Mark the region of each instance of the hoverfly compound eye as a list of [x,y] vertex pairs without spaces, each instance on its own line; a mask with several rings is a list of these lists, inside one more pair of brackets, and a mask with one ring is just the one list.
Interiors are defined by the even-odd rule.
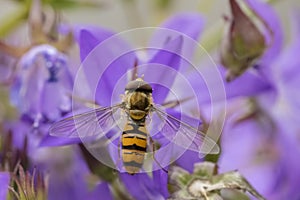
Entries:
[[147,93],[152,93],[152,87],[146,82],[141,79],[137,79],[133,81],[131,81],[126,85],[125,90],[125,91],[129,91],[132,92],[137,91]]

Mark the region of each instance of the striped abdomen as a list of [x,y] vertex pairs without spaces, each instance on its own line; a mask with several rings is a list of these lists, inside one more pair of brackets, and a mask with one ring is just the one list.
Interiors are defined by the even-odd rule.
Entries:
[[137,123],[133,121],[129,120],[125,126],[122,136],[122,158],[125,169],[129,174],[134,174],[139,172],[143,164],[145,155],[147,148],[147,131],[144,122]]

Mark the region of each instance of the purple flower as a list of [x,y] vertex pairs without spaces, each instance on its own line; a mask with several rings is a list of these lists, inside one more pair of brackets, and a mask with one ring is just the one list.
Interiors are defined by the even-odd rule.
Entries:
[[[74,88],[84,88],[89,90],[91,95],[100,106],[109,106],[121,102],[119,95],[124,93],[124,87],[133,76],[137,73],[138,77],[144,75],[145,81],[151,84],[154,92],[153,96],[155,103],[160,104],[167,103],[167,97],[170,96],[169,90],[172,86],[176,76],[184,60],[180,56],[183,48],[185,44],[191,44],[189,38],[183,37],[183,33],[196,39],[202,29],[202,26],[195,26],[193,30],[191,27],[188,31],[177,32],[181,23],[185,28],[189,23],[201,25],[203,24],[202,18],[198,15],[194,14],[182,14],[164,23],[169,29],[159,29],[157,33],[152,41],[153,45],[145,47],[146,58],[140,59],[140,47],[134,50],[127,42],[111,32],[100,28],[88,27],[82,27],[77,31],[76,37],[80,46],[80,50],[81,58],[83,62],[82,67],[84,74],[84,78],[79,71]],[[165,41],[162,43],[157,43],[155,37]],[[200,121],[195,120],[193,125],[198,126]],[[173,27],[177,30],[176,32],[171,30]],[[177,116],[185,118],[183,114]],[[161,33],[161,38],[156,35]],[[192,118],[185,117],[188,120]],[[180,102],[182,100],[176,99]]]
[[[203,22],[201,18],[197,15],[184,15],[182,14],[165,23],[167,27],[182,32],[173,32],[167,29],[157,31],[149,46],[145,48],[146,58],[140,59],[140,50],[133,49],[130,45],[123,41],[116,35],[112,35],[108,31],[94,28],[86,28],[81,30],[78,37],[81,51],[81,57],[83,62],[82,67],[89,85],[92,94],[95,94],[95,100],[102,106],[108,106],[120,102],[119,94],[124,93],[124,88],[128,81],[138,72],[138,76],[144,75],[144,80],[152,85],[153,91],[153,98],[156,104],[162,104],[166,103],[176,76],[181,67],[185,66],[184,62],[180,55],[190,57],[192,54],[186,50],[191,43],[182,34],[184,33],[196,39],[201,31]],[[144,173],[138,174],[131,176],[125,173],[120,175],[122,182],[133,197],[141,199],[164,199],[168,197],[167,186],[167,175],[163,170],[153,171],[153,179]],[[163,146],[154,154],[158,162],[153,162],[154,169],[161,169],[158,163],[163,167],[167,167],[169,165],[172,153],[177,159],[185,152],[185,148],[170,143],[168,136],[164,133],[159,133],[155,135],[150,130],[150,135]],[[199,121],[186,116],[181,113],[171,109],[166,111],[178,118],[186,119],[186,122],[199,126]],[[193,162],[198,162],[201,160],[195,152],[195,159],[191,160],[181,158],[179,164],[192,168]],[[154,129],[159,121],[153,116],[152,121]],[[111,152],[112,158],[117,162],[117,153]],[[197,24],[201,26],[188,26],[193,24]],[[187,32],[182,28],[189,27]]]
[[[68,198],[72,195],[73,199],[96,199],[100,192],[107,187],[106,183],[98,183],[93,190],[88,189],[86,177],[91,175],[81,157],[72,155],[75,153],[64,149],[60,149],[40,148],[40,143],[48,132],[50,123],[60,118],[71,110],[71,100],[70,95],[72,94],[73,80],[69,71],[68,64],[69,64],[68,57],[52,46],[45,44],[39,46],[35,46],[22,56],[18,63],[18,68],[11,91],[11,101],[16,105],[21,117],[17,121],[11,122],[4,128],[12,133],[13,147],[17,149],[22,149],[24,154],[28,155],[29,161],[27,168],[31,169],[35,166],[40,170],[49,172],[48,195],[48,199],[64,199]],[[111,199],[110,191],[106,191],[104,198]]]
[[28,119],[32,120],[34,126],[38,128],[40,121],[53,121],[61,117],[62,114],[71,110],[71,104],[69,94],[72,88],[72,79],[67,67],[67,57],[63,54],[59,52],[53,47],[49,45],[41,45],[32,48],[21,58],[18,65],[19,69],[13,84],[11,92],[11,100],[19,110],[21,115],[27,116]]
[[[82,63],[82,71],[79,70],[74,87],[78,89],[78,94],[90,92],[88,96],[95,100],[100,106],[110,106],[121,102],[119,95],[124,93],[124,89],[127,83],[137,74],[138,78],[144,75],[144,80],[152,85],[153,91],[153,98],[156,104],[165,104],[176,105],[176,101],[170,103],[170,100],[176,100],[180,103],[181,99],[171,95],[170,90],[178,73],[187,66],[182,57],[187,58],[192,56],[191,50],[187,50],[192,47],[191,38],[197,39],[202,29],[203,21],[199,15],[195,14],[181,14],[164,23],[168,29],[159,29],[156,33],[151,41],[149,46],[133,48],[124,40],[118,35],[105,29],[93,27],[80,27],[77,32],[76,37],[80,46],[80,52]],[[199,162],[200,160],[198,153],[185,153],[187,144],[177,138],[176,145],[169,141],[176,134],[170,133],[155,131],[161,123],[157,116],[153,116],[152,120],[153,126],[149,127],[151,136],[162,145],[155,155],[159,163],[153,162],[153,170],[158,170],[153,172],[153,179],[145,173],[138,174],[131,176],[122,173],[120,177],[123,183],[133,197],[149,199],[164,199],[168,197],[167,182],[167,173],[160,169],[162,165],[165,169],[170,164],[170,160],[173,154],[177,158],[181,157],[179,164],[191,170],[194,162]],[[165,110],[171,115],[197,127],[202,124],[199,120],[186,115],[172,108]],[[71,139],[54,138],[50,136],[43,141],[43,146],[51,146],[77,143],[81,140],[70,138]],[[117,164],[118,156],[116,145],[118,141],[115,141],[108,146],[111,157]],[[98,158],[103,153],[99,152],[92,155]],[[107,135],[110,137],[120,133],[111,133]],[[194,156],[192,160],[186,158],[190,155]],[[138,182],[139,187],[135,187]],[[195,24],[199,26],[191,26]],[[140,34],[144,34],[141,30]]]
[[[299,109],[300,101],[297,91],[298,89],[300,73],[299,69],[300,59],[296,54],[300,48],[299,31],[299,17],[292,18],[294,27],[294,38],[290,46],[285,49],[281,53],[273,62],[266,60],[271,65],[268,66],[268,73],[263,75],[268,75],[267,81],[272,85],[272,89],[266,90],[255,98],[254,102],[250,103],[250,110],[237,114],[230,119],[224,130],[222,141],[222,153],[219,164],[222,171],[226,171],[232,169],[239,169],[247,178],[252,185],[268,199],[300,199],[298,190],[300,183],[300,179],[296,174],[300,166],[299,160],[295,159],[300,152],[299,143],[298,139],[299,137],[299,120],[296,114]],[[235,117],[241,118],[237,122],[233,123]],[[249,102],[244,104],[243,108],[249,106]],[[262,69],[262,73],[267,72]]]

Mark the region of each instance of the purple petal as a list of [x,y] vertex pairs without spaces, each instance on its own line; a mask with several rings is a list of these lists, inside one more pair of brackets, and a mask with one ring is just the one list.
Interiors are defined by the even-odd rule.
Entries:
[[267,41],[267,45],[269,45],[269,47],[262,57],[259,62],[263,65],[268,65],[272,63],[274,59],[280,52],[282,47],[283,41],[283,33],[279,18],[271,6],[267,3],[261,2],[263,1],[253,0],[246,0],[246,2],[253,10],[255,12],[263,19],[272,32],[270,35],[270,33],[266,33],[264,34]]
[[159,185],[160,186],[159,188],[160,192],[164,197],[166,200],[169,196],[168,185],[168,173],[162,170],[155,170],[157,171],[153,171],[153,180],[155,185]]
[[11,132],[12,133],[12,137],[13,143],[14,148],[21,149],[23,149],[24,145],[25,145],[26,135],[28,131],[29,128],[30,130],[30,126],[27,124],[21,121],[12,121],[14,122],[6,123],[5,129]]
[[61,200],[70,199],[79,200],[86,199],[88,192],[86,177],[88,174],[86,163],[77,155],[70,156],[66,155],[60,155],[67,157],[64,159],[60,158],[52,159],[48,165],[52,166],[50,173],[49,179],[48,200]]
[[141,200],[145,200],[154,199],[161,200],[165,199],[163,195],[161,194],[160,189],[161,187],[165,187],[165,185],[157,185],[152,178],[151,178],[145,173],[139,173],[134,175],[130,175],[126,173],[120,173],[120,178],[125,186],[127,190],[132,196],[133,198]]
[[86,195],[86,189],[84,189],[85,186],[83,181],[76,178],[76,174],[73,174],[73,178],[69,177],[63,180],[52,180],[50,177],[50,185],[49,189],[48,198],[50,200],[60,200],[71,199],[78,200],[85,199]]
[[82,141],[79,137],[77,138],[71,138],[59,137],[55,137],[50,135],[46,135],[41,141],[39,145],[41,147],[48,147],[63,146],[67,145],[78,144],[82,143]]
[[270,130],[266,130],[261,128],[257,121],[251,120],[242,123],[234,126],[228,126],[224,131],[222,139],[222,154],[219,160],[220,171],[224,172],[238,169],[257,190],[264,195],[268,193],[274,182],[276,174],[276,161],[269,160],[265,159],[259,162],[259,150],[270,148],[276,151],[276,147],[273,140],[266,138]]
[[194,168],[194,164],[203,161],[203,160],[199,158],[199,153],[194,151],[188,150],[187,149],[176,161],[177,165],[188,171],[191,173],[193,172]]
[[[204,27],[204,20],[202,16],[200,14],[196,13],[181,13],[176,15],[175,15],[168,19],[160,25],[160,27],[174,30],[182,33],[194,39],[195,40],[197,40]],[[158,35],[157,37],[163,37],[162,35]]]
[[[107,31],[102,29],[95,29],[87,30],[83,29],[80,31],[79,42],[81,51],[84,59],[82,65],[83,70],[89,85],[91,93],[95,98],[97,102],[102,106],[107,106],[112,104],[112,101],[116,102],[120,102],[119,96],[112,96],[114,91],[117,95],[124,93],[124,88],[128,80],[125,78],[128,70],[133,67],[136,60],[135,54],[132,50],[130,46],[117,35],[112,36],[103,41],[103,39],[107,37]],[[80,86],[85,84],[87,84],[78,79],[76,85]],[[115,90],[116,86],[120,91]],[[102,33],[104,36],[99,38]],[[122,91],[120,86],[123,86]]]
[[74,32],[75,38],[80,47],[80,57],[82,61],[86,58],[91,51],[99,44],[109,38],[114,35],[114,33],[110,31],[99,27],[87,26],[79,26],[75,27],[75,34]]
[[[298,115],[300,111],[300,97],[299,93],[300,77],[300,60],[299,56],[300,46],[300,40],[299,36],[300,30],[300,25],[299,14],[292,17],[293,26],[293,39],[290,44],[276,62],[274,72],[276,76],[274,80],[278,94],[275,105],[271,111],[274,116],[276,116],[278,123],[284,125],[286,130],[294,130],[290,132],[298,133],[299,125],[300,121]],[[299,134],[293,134],[296,138],[299,137]]]
[[[255,74],[251,71],[247,71],[237,79],[234,80],[228,83],[225,79],[225,71],[223,67],[215,68],[210,65],[201,67],[197,72],[187,74],[184,79],[177,79],[174,85],[174,93],[182,99],[195,96],[200,107],[207,103],[215,103],[229,99],[237,97],[248,96],[255,96],[263,92],[268,91],[272,89],[272,85],[268,81],[263,79],[262,77]],[[192,87],[190,88],[186,87],[188,83]],[[190,104],[191,107],[195,107],[195,104]]]
[[192,56],[195,48],[197,44],[196,41],[200,35],[203,30],[204,22],[203,18],[200,14],[196,13],[181,13],[176,15],[175,15],[163,22],[160,26],[161,28],[157,29],[152,38],[150,43],[150,47],[158,48],[162,48],[163,46],[168,40],[176,38],[180,35],[183,36],[183,45],[181,53],[182,57],[183,57],[189,60]]
[[8,189],[8,188],[10,181],[10,174],[7,172],[0,172],[0,199],[7,199]]
[[293,138],[287,136],[287,132],[284,128],[278,137],[279,144],[281,152],[281,158],[278,173],[277,179],[274,185],[273,192],[274,196],[276,196],[278,200],[281,199],[299,199],[300,195],[299,196],[300,177],[295,175],[299,172],[300,163],[298,159],[294,159],[300,154],[299,142]]
[[52,121],[56,120],[60,118],[62,112],[67,112],[71,110],[71,101],[69,96],[67,95],[70,90],[68,92],[64,87],[64,86],[57,82],[53,82],[55,83],[50,83],[45,85],[43,90],[41,94],[41,100],[43,103],[42,109],[41,109],[43,114],[50,120]]
[[[234,98],[232,97],[247,96],[255,96],[263,92],[268,91],[272,89],[272,85],[267,81],[269,80],[265,80],[261,77],[253,73],[249,72],[245,72],[244,74],[237,79],[228,83],[229,82],[224,82],[227,99]],[[223,73],[225,72],[220,72]]]
[[89,193],[88,197],[85,199],[94,200],[99,200],[100,198],[102,199],[109,200],[113,200],[113,198],[109,188],[109,185],[106,183],[105,182],[101,183],[97,184],[97,185],[93,190],[93,191]]
[[256,148],[264,144],[263,136],[260,128],[258,124],[254,121],[250,120],[234,126],[230,125],[227,125],[222,136],[222,140],[221,144],[222,148],[222,154],[219,163],[222,169],[222,171],[226,171],[233,170],[233,168],[238,168],[243,166],[247,166],[247,163],[250,167],[251,160],[255,155],[255,148],[252,148],[255,146]]
[[280,129],[280,125],[275,127],[270,125],[263,116],[260,116],[260,120],[250,119],[234,126],[228,125],[225,128],[222,140],[222,154],[219,161],[220,171],[226,171],[238,169],[256,189],[268,199],[297,199],[299,196],[296,188],[299,188],[300,178],[295,175],[300,167],[300,163],[298,159],[293,159],[298,156],[300,151],[298,142],[292,138],[287,137],[287,133],[286,129]]
[[139,70],[140,73],[145,75],[145,81],[151,83],[153,88],[153,95],[156,103],[160,104],[163,103],[167,96],[176,76],[177,71],[179,68],[181,62],[181,58],[180,54],[183,42],[183,38],[184,37],[180,36],[175,39],[170,41],[161,49],[159,49],[157,53],[149,60],[147,64],[142,66],[144,69]]
[[299,17],[300,19],[300,14],[298,13],[293,13],[295,14],[291,17],[292,35],[292,40],[289,45],[285,50],[275,65],[276,67],[277,73],[279,73],[279,79],[282,79],[281,82],[285,83],[290,81],[290,79],[295,79],[299,74],[299,67],[300,59],[298,55],[298,53],[300,49],[300,40],[299,36],[300,32],[300,22]]
[[32,65],[26,66],[24,65],[21,72],[20,72],[18,77],[12,88],[12,92],[11,101],[17,106],[21,113],[31,115],[34,119],[38,115],[40,115],[41,110],[41,106],[40,95],[42,92],[44,84],[48,77],[47,69],[35,63],[30,64]]
[[131,72],[129,70],[133,68],[135,60],[136,60],[135,56],[135,52],[123,52],[121,53],[125,53],[125,54],[117,56],[113,62],[109,65],[102,75],[100,81],[99,79],[98,85],[95,91],[96,100],[101,104],[99,105],[110,105],[118,103],[121,101],[120,94],[124,94],[124,89],[126,85],[128,82],[127,76],[128,72]]

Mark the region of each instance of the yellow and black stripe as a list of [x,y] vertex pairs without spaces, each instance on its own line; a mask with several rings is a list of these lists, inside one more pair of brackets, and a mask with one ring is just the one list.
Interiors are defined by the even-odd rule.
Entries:
[[144,159],[147,148],[147,131],[144,122],[136,122],[129,120],[125,126],[122,136],[122,154],[123,164],[125,168],[126,171],[130,174],[134,174],[139,172],[144,162]]

